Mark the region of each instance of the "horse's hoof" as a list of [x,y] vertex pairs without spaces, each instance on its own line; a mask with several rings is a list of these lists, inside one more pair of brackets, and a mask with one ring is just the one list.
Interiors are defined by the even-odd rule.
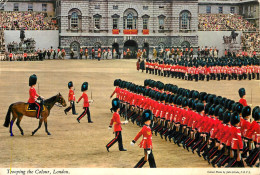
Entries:
[[32,132],[32,136],[34,136],[34,134],[36,133]]
[[24,136],[24,133],[23,132],[20,134]]

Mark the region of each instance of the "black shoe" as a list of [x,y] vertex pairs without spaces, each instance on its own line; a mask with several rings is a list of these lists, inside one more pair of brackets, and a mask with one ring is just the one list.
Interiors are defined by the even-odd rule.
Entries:
[[65,110],[64,111],[64,112],[67,116],[67,111]]
[[88,123],[93,123],[93,121],[89,121]]
[[124,149],[120,149],[120,151],[127,151],[127,150],[123,148]]
[[107,151],[109,152],[109,148],[106,146]]
[[73,115],[78,115],[78,113],[74,113]]
[[80,123],[80,121],[81,120],[77,119],[78,123]]

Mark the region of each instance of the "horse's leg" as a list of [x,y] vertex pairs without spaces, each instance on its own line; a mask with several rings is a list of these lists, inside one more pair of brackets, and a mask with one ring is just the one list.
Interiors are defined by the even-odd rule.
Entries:
[[14,136],[12,131],[13,125],[17,117],[17,114],[13,112],[13,117],[10,124],[10,136]]
[[32,137],[38,130],[39,128],[40,130],[42,123],[42,121],[44,120],[40,119],[38,128],[32,132]]
[[48,135],[50,135],[52,134],[48,131],[47,126],[47,116],[44,120],[45,130]]
[[16,123],[17,127],[20,129],[21,135],[24,135],[23,130],[20,125],[20,123],[22,119],[23,116],[19,116]]

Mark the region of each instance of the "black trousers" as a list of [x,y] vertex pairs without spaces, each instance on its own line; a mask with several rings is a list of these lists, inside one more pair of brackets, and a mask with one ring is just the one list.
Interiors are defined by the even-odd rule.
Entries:
[[75,106],[75,102],[74,101],[70,101],[70,106],[64,110],[67,112],[69,112],[72,108],[72,114],[76,114]]
[[117,142],[118,142],[119,150],[122,150],[123,149],[122,136],[121,131],[116,131],[115,134],[115,138],[110,141],[106,146],[108,149],[112,146]]
[[91,120],[90,111],[89,112],[89,107],[85,107],[82,109],[84,109],[83,113],[77,118],[77,120],[81,120],[87,113],[88,116],[88,122],[92,121]]
[[[151,151],[151,152],[148,156],[148,160],[150,168],[156,168],[156,164],[154,158],[152,150]],[[143,166],[147,161],[146,162],[145,157],[142,157],[138,163],[136,164],[134,168],[142,168]],[[145,148],[144,150],[145,154],[147,154],[147,150]]]

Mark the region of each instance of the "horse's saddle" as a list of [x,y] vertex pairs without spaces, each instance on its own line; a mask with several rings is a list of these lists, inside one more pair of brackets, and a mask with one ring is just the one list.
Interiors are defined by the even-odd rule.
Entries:
[[[28,103],[25,105],[26,111],[36,111],[36,109],[38,106],[34,103]],[[43,107],[42,111],[45,111],[45,107],[43,104]]]

